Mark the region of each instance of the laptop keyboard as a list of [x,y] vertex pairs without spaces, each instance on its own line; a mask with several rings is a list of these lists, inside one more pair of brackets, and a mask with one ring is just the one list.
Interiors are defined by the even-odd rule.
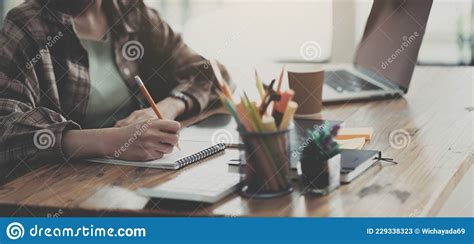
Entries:
[[344,70],[340,70],[336,71],[327,71],[325,75],[325,84],[331,87],[338,92],[342,93],[343,92],[355,92],[366,91],[381,90],[383,89],[375,85]]
[[183,171],[174,178],[158,186],[151,188],[140,188],[139,191],[146,196],[150,197],[168,199],[201,202],[214,203],[235,191],[240,181],[240,174],[236,173],[223,172],[217,173],[215,171],[215,166],[208,164],[204,164]]

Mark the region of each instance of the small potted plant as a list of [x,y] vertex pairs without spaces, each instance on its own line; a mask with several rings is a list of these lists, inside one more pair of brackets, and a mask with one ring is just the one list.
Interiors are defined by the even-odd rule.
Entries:
[[301,174],[302,192],[320,195],[326,195],[336,189],[340,186],[340,181],[341,159],[339,146],[335,140],[335,138],[340,128],[339,124],[331,127],[323,125],[310,134],[309,141],[304,149],[303,148],[301,159]]

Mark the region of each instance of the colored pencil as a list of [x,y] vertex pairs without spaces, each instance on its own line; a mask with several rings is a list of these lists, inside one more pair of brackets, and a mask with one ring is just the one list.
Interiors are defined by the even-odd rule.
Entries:
[[284,92],[283,92],[281,96],[280,101],[277,102],[276,101],[274,105],[272,114],[275,119],[276,125],[278,126],[280,125],[287,107],[289,102],[291,102],[295,94],[293,90],[290,89]]
[[298,105],[296,102],[292,101],[290,101],[287,106],[286,109],[286,110],[283,116],[281,124],[279,126],[280,130],[282,130],[287,129],[290,123],[293,118],[296,111],[298,107]]
[[285,69],[285,67],[284,65],[280,73],[277,83],[277,93],[280,93],[282,84],[283,77]]
[[259,93],[261,100],[263,100],[265,96],[265,92],[264,88],[263,83],[256,69],[255,71],[255,76],[257,89]]

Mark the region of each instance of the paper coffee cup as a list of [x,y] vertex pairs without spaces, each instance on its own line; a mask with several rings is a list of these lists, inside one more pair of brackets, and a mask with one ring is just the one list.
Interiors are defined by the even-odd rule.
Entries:
[[310,65],[303,64],[299,65],[295,65],[287,68],[288,72],[288,79],[290,88],[295,91],[294,101],[298,103],[298,109],[295,116],[304,117],[308,116],[312,116],[320,113],[322,109],[322,96],[324,81],[324,70],[320,67],[316,65]]

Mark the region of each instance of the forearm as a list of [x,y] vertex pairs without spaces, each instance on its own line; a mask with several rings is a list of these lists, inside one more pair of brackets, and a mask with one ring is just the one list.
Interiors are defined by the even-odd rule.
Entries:
[[113,150],[111,150],[116,142],[113,138],[113,131],[118,129],[112,128],[108,128],[104,129],[99,129],[77,130],[71,130],[64,132],[63,136],[62,145],[65,156],[72,159],[87,158],[95,157],[112,156],[113,154]]

